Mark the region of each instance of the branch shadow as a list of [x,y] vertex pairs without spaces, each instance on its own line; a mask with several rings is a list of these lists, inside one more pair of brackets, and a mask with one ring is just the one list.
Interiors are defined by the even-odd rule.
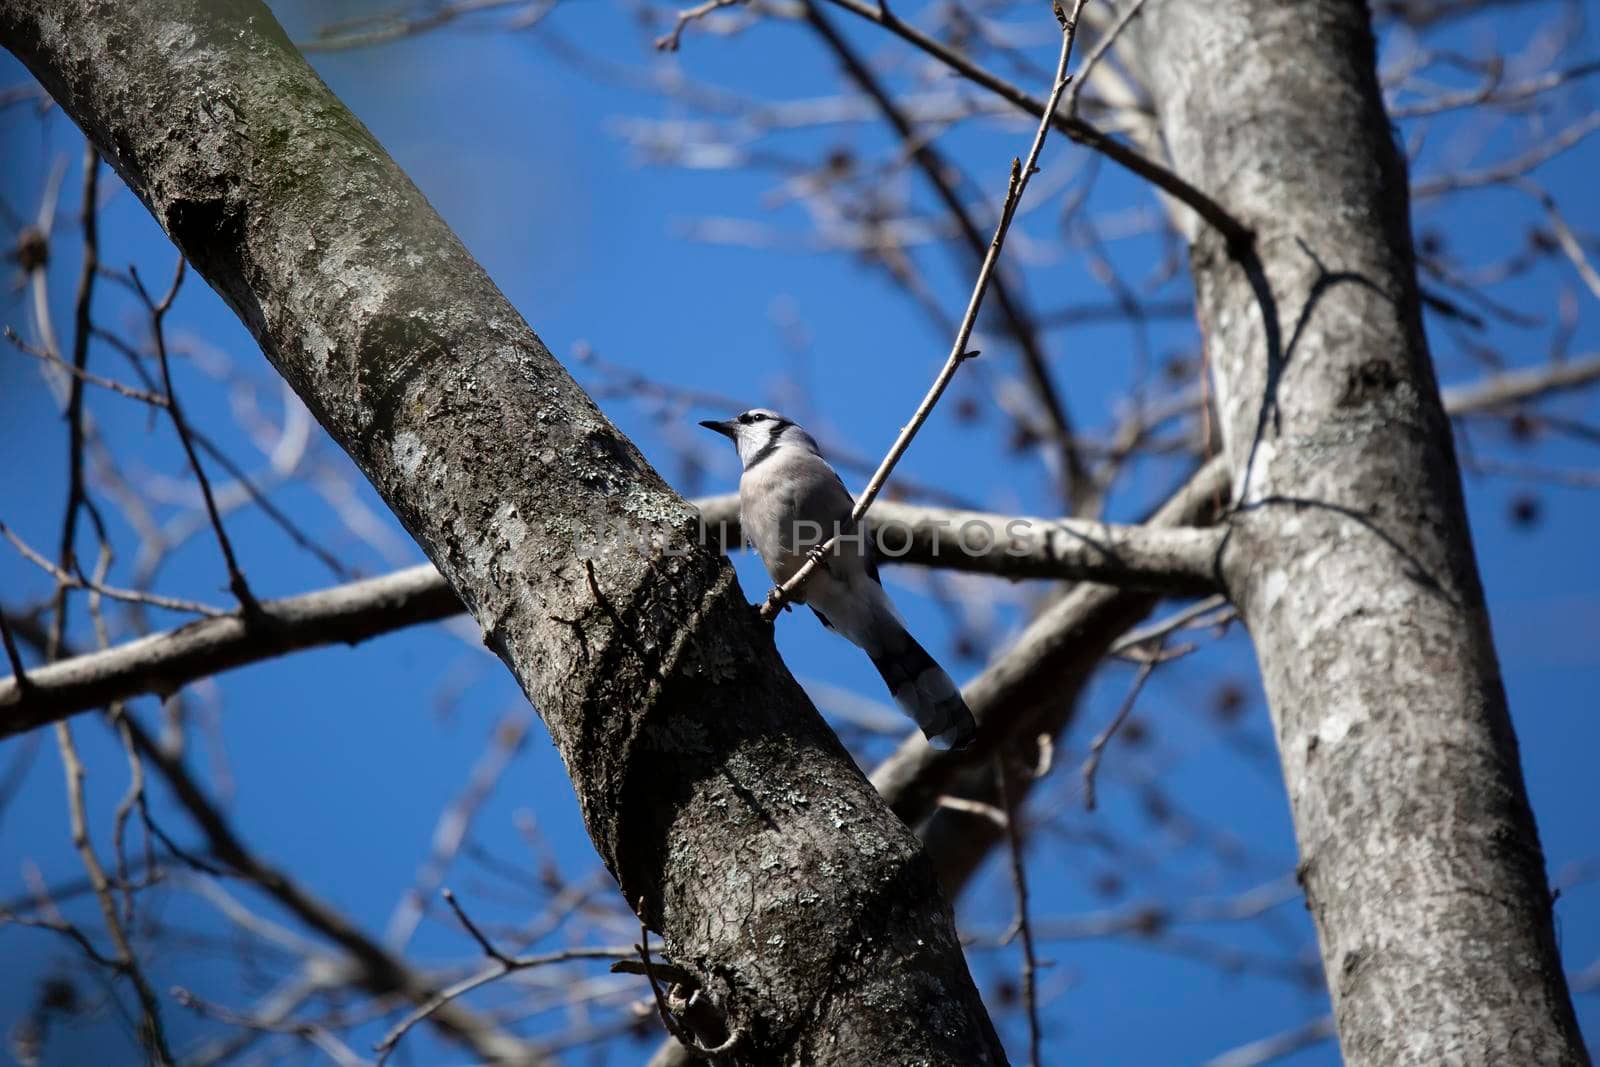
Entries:
[[1250,477],[1270,420],[1274,433],[1281,432],[1281,410],[1279,406],[1279,393],[1283,376],[1298,349],[1318,305],[1331,290],[1342,284],[1352,284],[1367,289],[1387,302],[1398,305],[1399,301],[1375,282],[1359,272],[1331,270],[1302,237],[1295,237],[1296,243],[1317,268],[1317,275],[1308,292],[1286,344],[1282,340],[1277,301],[1266,275],[1264,266],[1253,246],[1239,251],[1235,258],[1243,270],[1261,311],[1267,352],[1267,366],[1260,409],[1236,496],[1241,500],[1247,499]]
[[[1249,486],[1255,463],[1270,424],[1273,434],[1281,432],[1280,390],[1285,373],[1299,349],[1320,302],[1340,284],[1363,287],[1404,314],[1403,301],[1366,275],[1356,271],[1330,269],[1304,238],[1297,236],[1295,241],[1317,270],[1286,343],[1283,339],[1278,317],[1279,304],[1254,245],[1234,250],[1234,259],[1244,272],[1262,316],[1267,355],[1267,366],[1258,416],[1241,476],[1236,479],[1236,501],[1228,514],[1241,514],[1269,507],[1286,505],[1299,509],[1316,509],[1331,512],[1354,522],[1373,535],[1403,561],[1406,577],[1458,610],[1462,605],[1411,551],[1367,515],[1354,508],[1322,500],[1277,494],[1250,501]],[[1225,533],[1217,558],[1219,562],[1233,533]]]

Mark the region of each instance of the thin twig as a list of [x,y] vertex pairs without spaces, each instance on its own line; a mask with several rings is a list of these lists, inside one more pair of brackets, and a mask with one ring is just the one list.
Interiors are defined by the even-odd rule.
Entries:
[[512,972],[565,961],[589,959],[617,959],[632,951],[628,946],[568,949],[536,956],[507,957],[506,964],[496,963],[445,988],[425,1003],[414,1009],[391,1028],[373,1050],[378,1052],[377,1067],[382,1067],[402,1039],[416,1026],[453,1001]]
[[83,783],[85,772],[68,724],[63,722],[55,725],[57,741],[66,779],[72,840],[91,882],[116,953],[117,969],[127,976],[134,988],[142,1013],[138,1039],[157,1063],[164,1066],[174,1062],[162,1024],[159,1003],[139,964],[119,915],[109,882],[90,841]]
[[1092,740],[1089,755],[1083,763],[1081,771],[1086,809],[1093,812],[1097,805],[1095,781],[1104,748],[1129,716],[1145,683],[1161,661],[1160,652],[1160,638],[1158,640],[1157,654],[1142,663],[1130,688],[1121,706],[1107,727]]
[[504,965],[510,966],[511,958],[496,948],[464,911],[451,889],[445,887],[441,892],[444,899],[468,932],[488,956]]
[[[74,327],[72,368],[80,374],[86,370],[91,331],[91,313],[98,255],[98,231],[97,227],[99,156],[91,145],[85,151],[80,223],[83,233],[83,259],[74,305]],[[66,414],[69,442],[68,487],[58,555],[63,571],[74,571],[75,548],[78,517],[87,501],[83,475],[83,458],[85,434],[84,380],[75,376],[69,384],[69,397]],[[65,637],[67,612],[66,588],[58,584],[55,600],[55,619],[49,658],[54,659]]]
[[[845,38],[826,19],[813,0],[807,0],[803,8],[808,22],[832,49],[851,78],[868,95],[900,137],[911,158],[948,211],[971,255],[981,264],[987,253],[989,243],[962,199],[952,175],[960,176],[959,170],[936,149],[930,137],[916,129],[902,107]],[[1069,510],[1076,511],[1080,494],[1090,480],[1068,411],[1050,372],[1048,354],[1041,344],[1038,325],[1001,274],[996,273],[989,282],[994,304],[1019,347],[1025,376],[1049,424],[1047,436],[1060,451],[1062,493]]]
[[18,689],[24,693],[30,689],[30,683],[4,612],[0,610],[0,644],[3,644],[5,653],[12,670]]
[[[977,276],[969,303],[947,360],[910,421],[901,432],[854,505],[851,522],[858,524],[929,416],[962,363],[971,356],[968,346],[982,302],[1000,255],[1010,225],[1031,176],[1037,169],[1037,163],[1068,78],[1067,74],[1078,17],[1085,0],[1076,0],[1070,19],[1057,6],[1056,11],[1062,22],[1062,46],[1050,95],[1024,164],[1013,158],[1007,193],[996,229]],[[772,591],[761,609],[761,617],[770,622],[803,586],[839,537],[837,532],[818,548],[789,580]]]
[[570,960],[626,958],[631,951],[625,947],[584,947],[531,956],[512,956],[496,947],[464,910],[451,890],[447,888],[442,890],[442,895],[463,926],[492,961],[491,965],[443,989],[413,1010],[391,1028],[374,1048],[379,1054],[376,1067],[382,1067],[408,1032],[417,1025],[457,998],[513,972]]
[[215,607],[198,602],[163,595],[105,585],[79,575],[71,574],[54,564],[20,538],[4,522],[0,522],[0,537],[4,537],[29,561],[47,572],[59,583],[68,588],[82,588],[97,592],[111,599],[129,603],[148,605],[174,611],[192,613],[214,618],[224,617],[227,613]]
[[1557,244],[1572,264],[1582,280],[1596,298],[1600,300],[1600,273],[1589,261],[1581,242],[1562,214],[1553,196],[1540,185],[1527,178],[1518,178],[1513,181],[1514,186],[1538,201],[1546,213]]
[[229,586],[246,616],[258,614],[259,607],[242,573],[218,511],[209,481],[200,462],[174,389],[165,339],[163,321],[176,296],[185,276],[186,258],[180,255],[170,288],[159,302],[153,301],[134,268],[130,267],[130,274],[141,298],[148,309],[153,340],[167,401],[166,407],[200,488],[207,513],[222,552],[229,575]]
[[525,10],[511,21],[508,29],[525,29],[543,18],[557,4],[555,0],[456,0],[452,3],[428,4],[422,13],[412,16],[399,12],[391,12],[349,20],[320,27],[314,37],[297,42],[297,48],[306,53],[351,50],[385,44],[430,32],[466,16],[509,7],[520,7]]
[[1023,953],[1022,974],[1022,989],[1029,1030],[1029,1067],[1040,1067],[1041,1036],[1037,990],[1037,963],[1029,911],[1029,902],[1020,821],[1011,795],[1003,756],[997,753],[992,760],[998,800],[1005,816],[1004,821],[1016,907],[1015,928],[1020,935]]
[[[185,809],[206,838],[212,855],[345,952],[355,983],[380,996],[401,995],[417,1004],[430,1004],[439,996],[431,982],[337,911],[310,894],[298,882],[263,861],[244,842],[194,778],[181,757],[156,742],[131,714],[124,721],[141,756],[165,779],[176,802]],[[431,1008],[430,1020],[445,1034],[468,1045],[482,1060],[544,1063],[531,1046],[459,1004],[448,1003]]]
[[[126,825],[136,807],[147,829],[145,837],[147,866],[154,866],[154,855],[150,848],[150,828],[154,825],[148,811],[143,764],[134,746],[125,722],[125,705],[118,700],[108,705],[107,716],[123,744],[129,764],[129,786],[114,812],[112,846],[117,881],[122,891],[124,923],[131,927],[135,921],[135,891],[130,879],[125,846]],[[105,622],[101,594],[90,591],[87,607],[98,647],[103,651],[110,647],[110,634]],[[103,580],[112,563],[113,555],[109,542],[102,538],[95,574],[95,581]]]
[[285,1034],[301,1038],[319,1049],[340,1067],[367,1067],[367,1062],[341,1041],[326,1027],[318,1023],[288,1019],[278,1022],[230,1010],[205,1001],[186,988],[174,987],[173,996],[180,1004],[201,1015],[231,1026],[268,1033]]
[[666,34],[653,41],[655,49],[673,53],[678,50],[682,34],[688,25],[703,18],[721,8],[749,2],[747,0],[706,0],[692,7],[678,11],[672,29]]
[[295,544],[313,555],[338,578],[348,579],[353,576],[352,570],[325,548],[318,544],[269,498],[264,490],[256,485],[252,477],[205,434],[191,426],[189,432],[201,450],[205,452],[234,479],[262,512],[282,530]]
[[83,369],[65,361],[55,354],[28,344],[9,325],[3,328],[4,337],[22,354],[50,365],[86,383],[110,390],[128,398],[158,407],[166,407],[166,398],[158,394],[130,386]]
[[743,1039],[743,1030],[737,1027],[732,1028],[727,1038],[714,1048],[707,1048],[701,1045],[695,1036],[684,1027],[671,1010],[657,982],[656,969],[651,957],[648,941],[648,927],[644,917],[647,913],[645,898],[641,897],[637,909],[640,925],[640,942],[634,946],[635,953],[639,956],[645,977],[653,995],[663,1025],[689,1055],[700,1060],[731,1052]]
[[[127,822],[135,810],[145,811],[145,781],[143,763],[121,718],[126,712],[120,703],[113,706],[109,716],[115,725],[125,750],[129,765],[129,786],[115,809],[113,820],[112,846],[117,878],[123,892],[123,920],[131,926],[135,917],[135,894],[129,872],[125,843]],[[147,855],[151,854],[146,835]]]
[[1165,637],[1178,630],[1188,627],[1211,613],[1230,610],[1227,598],[1219,594],[1202,600],[1164,619],[1129,632],[1112,645],[1107,652],[1107,657],[1116,657],[1127,653],[1138,646]]
[[1490,79],[1481,87],[1443,95],[1431,99],[1389,108],[1389,117],[1393,120],[1435,115],[1445,111],[1485,104],[1498,105],[1517,102],[1553,90],[1572,81],[1600,73],[1600,61],[1588,61],[1564,70],[1547,72],[1528,80],[1510,85],[1501,85],[1497,76]]
[[1007,813],[1000,808],[974,799],[948,794],[941,794],[936,799],[937,805],[941,808],[958,811],[986,819],[1001,828],[1007,827],[1009,821]]
[[[1081,119],[1058,114],[1053,121],[1057,128],[1075,142],[1095,150],[1184,203],[1226,238],[1231,248],[1246,249],[1254,242],[1254,233],[1216,201],[1171,170],[1118,141]],[[1046,104],[972,61],[960,53],[864,0],[829,0],[836,5],[885,28],[968,79],[1038,118],[1046,114]]]
[[1076,117],[1079,97],[1093,70],[1140,11],[1146,0],[1133,0],[1126,4],[1114,23],[1098,40],[1085,58],[1065,96],[1063,113],[1070,118]]
[[1333,1016],[1325,1015],[1301,1025],[1238,1047],[1206,1062],[1205,1067],[1259,1067],[1334,1038],[1337,1034]]
[[1479,170],[1440,175],[1417,182],[1410,191],[1414,202],[1447,194],[1507,183],[1532,171],[1575,146],[1590,135],[1600,130],[1600,109],[1587,115],[1519,156]]

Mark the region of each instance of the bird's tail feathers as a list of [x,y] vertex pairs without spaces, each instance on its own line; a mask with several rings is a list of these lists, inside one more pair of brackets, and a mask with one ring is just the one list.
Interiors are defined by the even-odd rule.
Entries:
[[[880,616],[880,639],[868,652],[898,706],[920,726],[932,747],[941,750],[959,749],[967,746],[976,736],[975,721],[954,682],[923,647],[896,621],[883,620]],[[892,626],[894,633],[881,633]]]

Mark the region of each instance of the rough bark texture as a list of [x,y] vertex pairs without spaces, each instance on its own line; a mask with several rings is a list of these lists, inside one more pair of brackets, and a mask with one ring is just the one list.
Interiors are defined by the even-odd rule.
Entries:
[[1251,631],[1273,715],[1301,853],[1302,881],[1318,932],[1344,1056],[1351,1064],[1586,1063],[1552,931],[1551,900],[1476,570],[1452,444],[1421,322],[1409,223],[1407,176],[1381,104],[1367,4],[1353,0],[1149,0],[1124,50],[1151,90],[1176,168],[1257,232],[1256,255],[1233,256],[1222,238],[1202,228],[1192,245],[1192,267],[1238,500],[1223,564],[1225,580]]
[[252,330],[268,357],[365,472],[465,603],[539,709],[569,769],[593,843],[631,902],[640,901],[677,962],[693,970],[742,1036],[735,1059],[752,1063],[998,1063],[1004,1056],[969,976],[930,866],[915,837],[890,813],[820,720],[754,620],[729,567],[712,549],[675,554],[605,543],[599,530],[693,543],[697,519],[574,384],[368,132],[327,92],[262,5],[241,0],[0,0],[0,36],[85,131],[195,265]]

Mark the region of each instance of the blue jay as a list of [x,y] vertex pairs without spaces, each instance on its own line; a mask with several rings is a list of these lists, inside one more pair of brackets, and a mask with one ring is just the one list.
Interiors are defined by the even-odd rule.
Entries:
[[842,537],[795,598],[809,604],[824,626],[841,634],[868,654],[901,709],[919,724],[931,745],[940,750],[965,747],[975,736],[975,723],[954,682],[908,632],[879,581],[870,546],[851,518],[854,500],[833,468],[824,460],[814,439],[796,423],[768,409],[752,409],[726,421],[705,420],[699,424],[733,440],[743,466],[740,488],[741,524],[745,538],[755,547],[774,582],[783,584],[805,563],[809,552],[837,533]]

